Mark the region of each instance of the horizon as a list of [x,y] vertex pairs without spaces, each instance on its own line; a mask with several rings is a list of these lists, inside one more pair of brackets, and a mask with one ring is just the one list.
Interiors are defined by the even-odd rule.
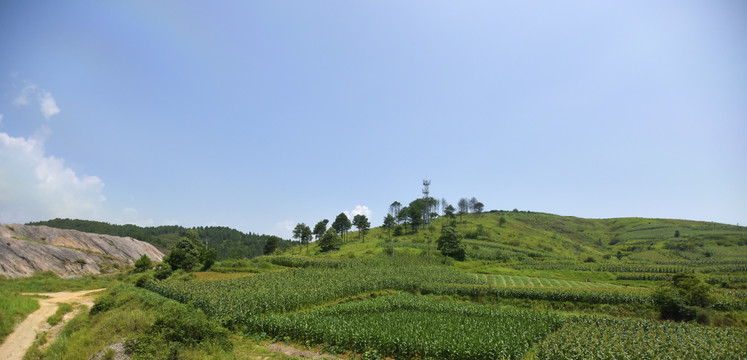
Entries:
[[557,3],[518,4],[427,2],[220,3],[146,2],[70,3],[6,2],[0,8],[0,136],[0,223],[21,223],[66,218],[135,225],[226,226],[247,233],[275,235],[288,239],[296,223],[314,224],[342,213],[367,215],[373,226],[379,226],[393,200],[406,204],[421,197],[421,180],[431,179],[430,196],[456,204],[460,198],[476,197],[488,209],[514,209],[594,219],[637,217],[747,224],[747,66],[746,23],[747,3],[731,0],[711,4],[696,1],[630,2],[619,4]]

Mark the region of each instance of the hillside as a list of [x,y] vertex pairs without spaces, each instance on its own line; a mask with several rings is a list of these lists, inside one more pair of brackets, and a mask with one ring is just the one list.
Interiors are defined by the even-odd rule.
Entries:
[[[126,237],[130,237],[156,245],[165,249],[171,248],[181,237],[185,236],[187,230],[196,230],[203,241],[207,241],[208,246],[217,250],[219,260],[234,258],[251,258],[262,255],[265,244],[269,236],[251,233],[247,234],[227,227],[202,227],[188,228],[174,225],[151,227],[142,227],[130,224],[124,225],[118,225],[95,221],[72,219],[58,219],[45,221],[31,222],[26,225],[42,225],[62,229],[71,229],[86,232]],[[290,243],[286,241],[279,241],[279,247],[284,247]]]
[[[90,358],[126,337],[134,354],[148,354],[149,358],[206,358],[220,353],[216,358],[269,358],[265,350],[280,343],[317,354],[325,352],[352,359],[417,358],[484,359],[657,358],[722,359],[742,358],[747,350],[743,341],[747,333],[747,231],[742,227],[693,221],[633,218],[617,219],[585,219],[541,213],[496,211],[453,219],[436,218],[430,226],[396,236],[376,227],[364,238],[354,231],[347,233],[339,249],[322,252],[318,243],[287,247],[279,252],[249,260],[223,261],[211,271],[160,276],[159,269],[130,274],[127,281],[136,284],[119,284],[102,297],[77,328],[59,345],[64,353],[80,352],[80,358]],[[442,227],[454,224],[468,255],[465,262],[442,256],[435,246]],[[126,327],[125,333],[97,329],[121,329],[122,318],[140,325]]]
[[[633,218],[590,219],[533,212],[513,211],[494,211],[489,213],[466,214],[461,221],[458,216],[453,220],[457,229],[464,237],[463,241],[469,260],[493,260],[503,263],[518,263],[538,261],[585,262],[647,262],[659,264],[672,264],[696,261],[714,263],[745,263],[747,259],[747,228],[743,227],[716,223],[684,220]],[[354,230],[348,236],[347,241],[337,253],[342,256],[361,255],[376,248],[389,247],[409,252],[427,252],[429,238],[433,250],[441,228],[452,221],[444,216],[432,221],[432,226],[414,232],[409,228],[404,235],[389,237],[383,228],[374,228],[366,238],[367,242],[360,242]]]
[[127,237],[121,237],[80,232],[76,230],[64,230],[41,226],[32,226],[14,224],[0,226],[0,275],[13,278],[31,276],[39,272],[52,271],[62,276],[97,274],[133,264],[134,260],[145,254],[153,260],[160,262],[165,254],[153,245]]

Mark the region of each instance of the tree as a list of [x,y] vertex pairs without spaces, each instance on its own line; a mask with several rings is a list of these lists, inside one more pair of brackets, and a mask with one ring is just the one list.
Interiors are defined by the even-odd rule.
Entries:
[[396,220],[393,215],[390,213],[385,216],[385,217],[383,221],[383,228],[387,230],[388,238],[391,238],[391,231],[396,225]]
[[661,318],[666,320],[687,321],[694,319],[698,313],[698,308],[704,308],[710,306],[713,301],[711,293],[711,286],[698,278],[695,274],[685,273],[680,273],[673,275],[671,284],[660,286],[653,294],[654,303],[659,309]]
[[441,211],[445,216],[446,214],[446,209],[449,205],[450,206],[445,198],[442,198],[440,202],[441,210]]
[[282,239],[276,236],[270,236],[266,241],[264,248],[264,254],[267,255],[271,254],[275,251],[282,240]]
[[396,217],[398,222],[398,224],[403,224],[406,228],[407,224],[407,220],[409,216],[409,208],[407,207],[403,207],[397,215]]
[[466,252],[464,247],[461,242],[462,236],[454,226],[447,226],[442,229],[441,235],[437,241],[437,249],[440,250],[443,255],[451,257],[459,261],[464,261],[466,258]]
[[402,206],[398,201],[394,201],[390,206],[389,209],[389,213],[396,219],[398,216],[401,210]]
[[455,217],[456,210],[452,205],[448,205],[445,209],[445,214],[448,218],[452,220],[452,222],[454,221]]
[[315,237],[317,241],[323,236],[327,229],[327,225],[330,221],[327,219],[323,219],[316,224],[313,230],[313,234]]
[[468,213],[469,209],[469,203],[467,199],[465,198],[461,198],[458,203],[458,206],[460,218],[460,222],[463,222],[463,217],[462,219],[463,214]]
[[213,248],[205,247],[200,251],[200,261],[202,265],[202,271],[209,270],[212,265],[214,264],[217,259],[217,250]]
[[331,227],[335,229],[344,242],[345,235],[348,230],[352,227],[350,220],[345,213],[340,213],[336,218]]
[[476,198],[474,197],[473,197],[469,200],[468,205],[468,212],[474,212],[475,208],[475,206],[477,203],[478,202]]
[[187,231],[187,236],[181,238],[172,250],[164,259],[165,262],[171,266],[172,270],[182,269],[186,271],[190,271],[199,264],[200,248],[199,240],[196,244],[193,236],[197,233],[192,230],[189,231]]
[[304,223],[300,223],[293,229],[293,237],[299,240],[302,245],[305,244],[308,251],[308,245],[312,237],[312,232],[310,228]]
[[484,208],[484,204],[478,201],[474,205],[474,209],[475,213],[479,214],[482,213],[482,212]]
[[501,216],[498,221],[499,223],[499,227],[501,227],[501,229],[506,222],[506,220],[504,216]]
[[331,228],[325,232],[325,233],[319,241],[319,245],[321,250],[321,252],[325,252],[333,250],[339,250],[342,244],[342,239],[338,235],[334,228]]
[[370,226],[370,222],[365,215],[361,214],[356,214],[353,219],[353,224],[357,227],[362,243],[365,239],[365,235],[369,232]]
[[135,272],[143,272],[151,269],[152,267],[152,262],[150,258],[146,255],[144,254],[136,261],[135,262]]

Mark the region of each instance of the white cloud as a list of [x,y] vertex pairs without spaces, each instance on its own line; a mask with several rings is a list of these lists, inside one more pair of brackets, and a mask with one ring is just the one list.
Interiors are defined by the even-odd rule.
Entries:
[[50,92],[42,90],[38,90],[36,85],[30,84],[24,87],[21,92],[13,101],[14,104],[18,106],[25,106],[31,104],[31,97],[36,97],[39,105],[39,108],[42,114],[47,120],[52,116],[60,112],[60,110],[54,98]]
[[352,220],[353,219],[355,215],[361,214],[366,216],[370,221],[372,213],[371,211],[367,206],[363,205],[357,205],[353,210],[349,211],[344,211],[345,215],[350,219]]
[[2,121],[4,117],[4,115],[2,114],[0,114],[0,126],[2,125]]
[[0,222],[22,222],[60,217],[91,219],[103,218],[105,197],[102,192],[104,184],[97,176],[79,176],[71,169],[65,166],[63,159],[45,155],[44,137],[32,138],[13,137],[5,133],[0,133]]
[[51,93],[45,91],[40,95],[39,100],[40,110],[45,118],[48,119],[52,116],[60,112],[60,110],[57,106],[55,101],[51,94]]

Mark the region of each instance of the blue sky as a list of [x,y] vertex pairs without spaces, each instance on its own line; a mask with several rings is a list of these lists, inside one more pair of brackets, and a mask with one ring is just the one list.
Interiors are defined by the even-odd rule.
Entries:
[[406,203],[420,196],[423,177],[432,180],[431,194],[455,204],[462,197],[476,197],[489,209],[518,209],[594,218],[641,216],[747,224],[747,3],[740,1],[509,2],[493,1],[324,1],[302,2],[272,1],[31,1],[2,1],[0,15],[0,222],[23,222],[65,217],[147,225],[178,224],[186,226],[225,225],[247,232],[288,235],[297,222],[312,224],[343,212],[367,214],[377,226],[394,200]]

